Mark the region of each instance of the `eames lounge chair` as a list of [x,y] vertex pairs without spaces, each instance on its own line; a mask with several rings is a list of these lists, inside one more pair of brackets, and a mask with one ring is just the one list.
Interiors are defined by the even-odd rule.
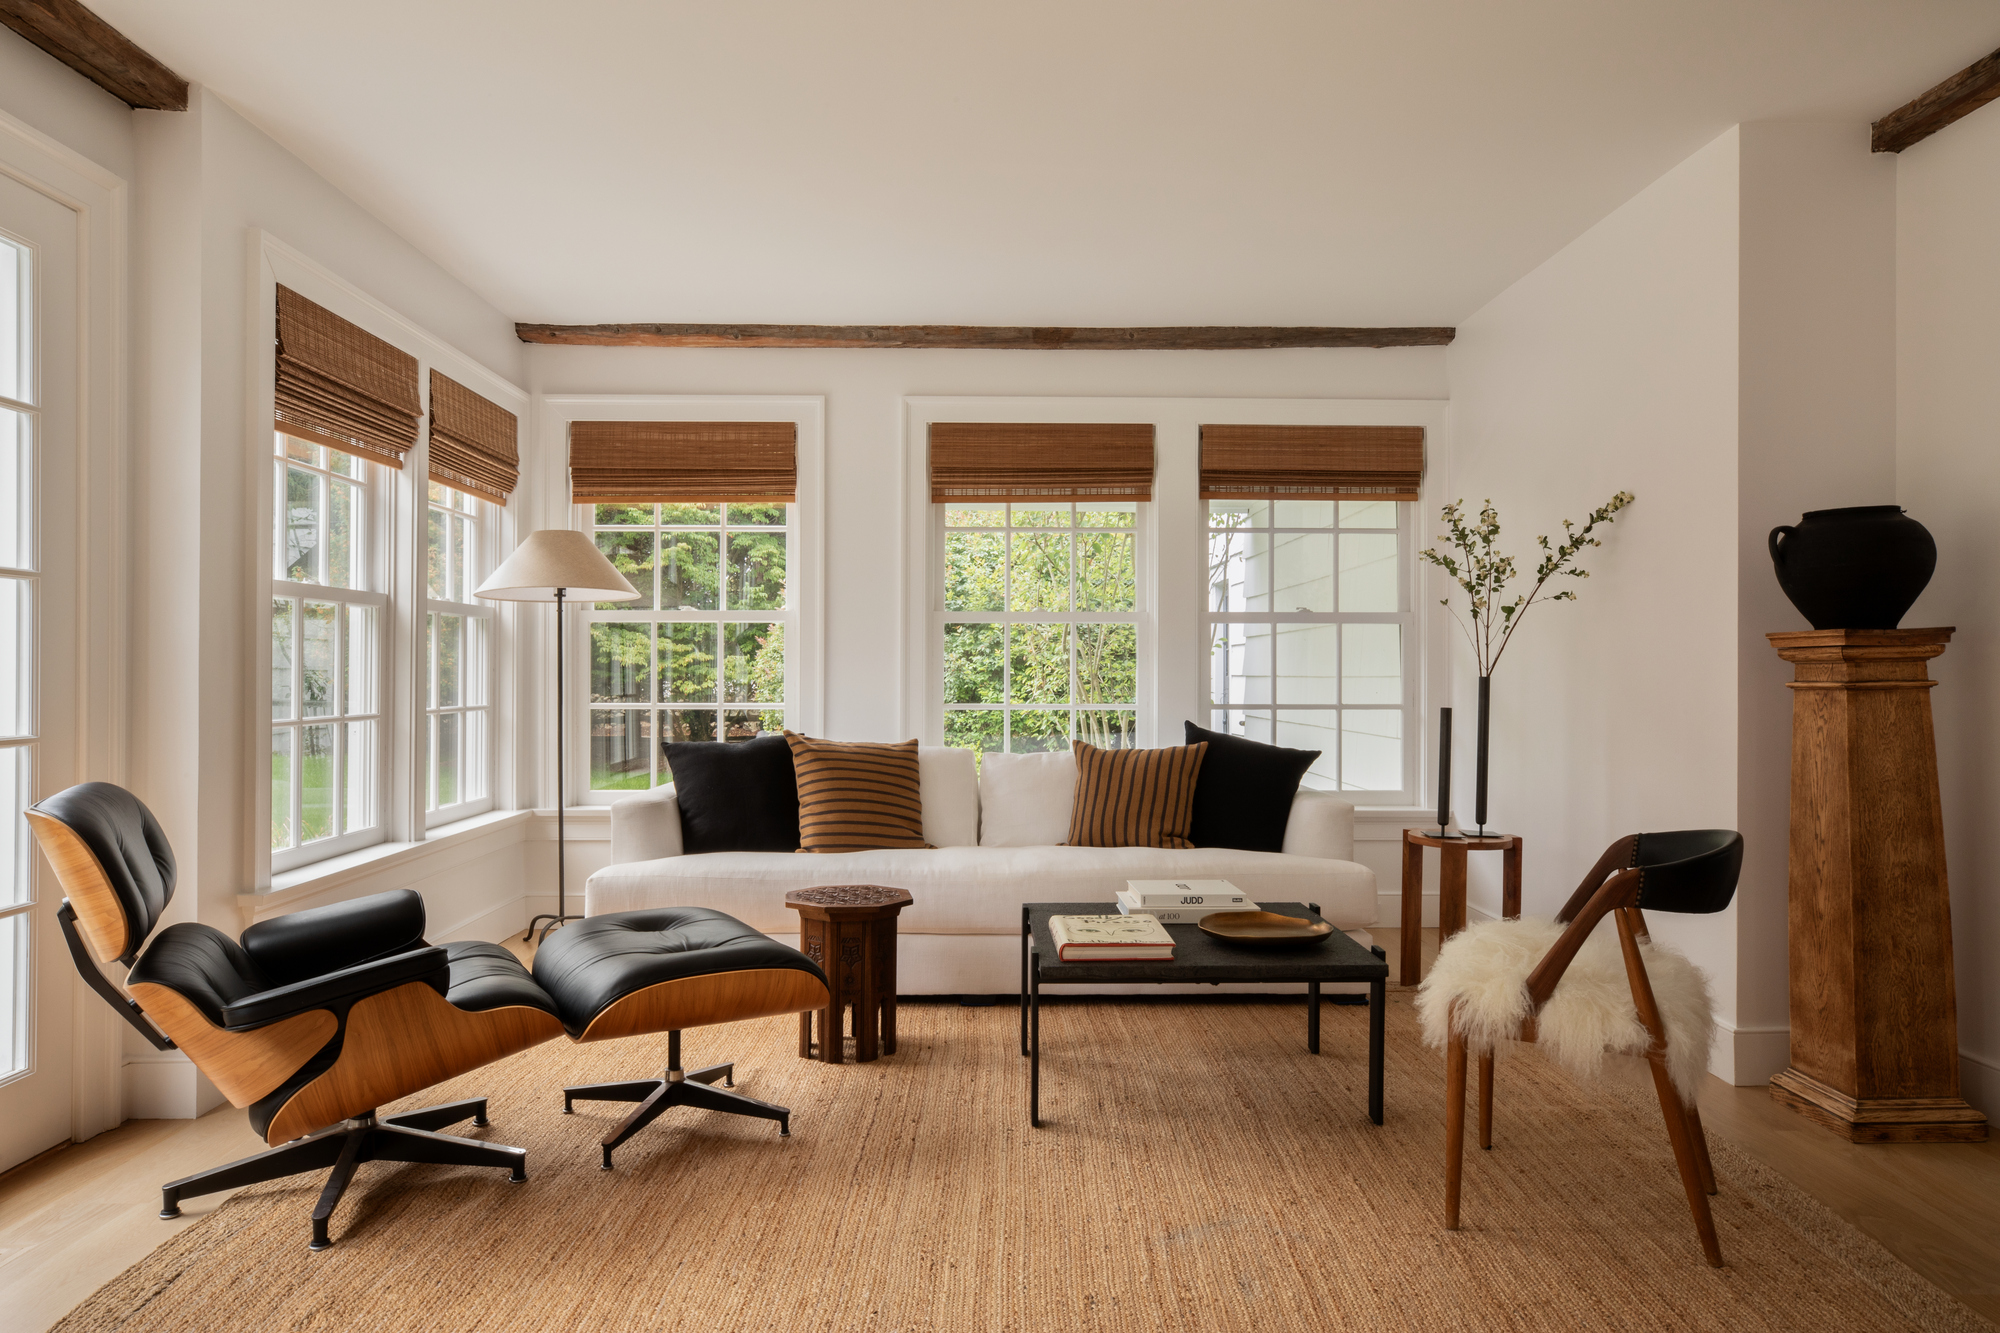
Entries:
[[[1476,923],[1445,941],[1417,999],[1427,1041],[1447,1049],[1445,1227],[1459,1229],[1466,1077],[1469,1052],[1479,1055],[1479,1136],[1482,1149],[1492,1148],[1494,1045],[1503,1039],[1538,1041],[1572,1071],[1589,1074],[1608,1050],[1646,1056],[1706,1261],[1716,1268],[1724,1264],[1707,1197],[1717,1190],[1695,1097],[1706,1070],[1713,1016],[1705,979],[1685,957],[1651,940],[1641,910],[1707,915],[1725,909],[1735,893],[1743,855],[1742,836],[1731,830],[1692,830],[1629,835],[1612,844],[1552,921],[1515,919]],[[1608,914],[1616,921],[1616,942],[1592,934]]]

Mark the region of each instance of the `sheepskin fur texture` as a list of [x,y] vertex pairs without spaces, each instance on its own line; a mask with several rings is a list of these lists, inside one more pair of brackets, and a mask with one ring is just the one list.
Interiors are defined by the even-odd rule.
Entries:
[[[1441,1048],[1446,1045],[1453,1006],[1457,1006],[1457,1024],[1475,1055],[1492,1049],[1498,1041],[1516,1039],[1531,1011],[1526,979],[1565,929],[1550,919],[1520,919],[1477,922],[1446,941],[1416,997],[1426,1043]],[[1606,1053],[1645,1055],[1652,1044],[1633,1000],[1614,921],[1607,917],[1586,941],[1538,1017],[1537,1040],[1560,1064],[1581,1077],[1595,1076]],[[1706,976],[1682,954],[1650,940],[1641,940],[1641,954],[1667,1032],[1667,1068],[1684,1101],[1691,1105],[1707,1068],[1714,1018]]]

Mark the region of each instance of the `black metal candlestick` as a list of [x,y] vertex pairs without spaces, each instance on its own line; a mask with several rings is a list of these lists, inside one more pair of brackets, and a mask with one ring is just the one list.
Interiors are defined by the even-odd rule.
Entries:
[[1478,728],[1477,732],[1475,820],[1479,837],[1486,836],[1488,777],[1488,756],[1490,676],[1482,675],[1478,683]]
[[1452,709],[1444,706],[1440,711],[1440,725],[1438,808],[1438,837],[1443,838],[1452,836],[1448,831],[1450,815]]

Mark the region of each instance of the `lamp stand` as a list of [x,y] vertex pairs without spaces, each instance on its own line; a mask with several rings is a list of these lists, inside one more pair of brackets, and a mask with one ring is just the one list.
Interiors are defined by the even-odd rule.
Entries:
[[523,937],[524,942],[536,933],[536,923],[546,922],[537,938],[537,944],[550,932],[570,920],[582,920],[582,914],[568,914],[566,908],[566,849],[564,764],[566,754],[564,716],[564,660],[565,654],[564,613],[566,589],[557,587],[554,595],[557,625],[556,630],[556,741],[555,754],[557,785],[558,853],[558,912],[539,914],[532,918]]

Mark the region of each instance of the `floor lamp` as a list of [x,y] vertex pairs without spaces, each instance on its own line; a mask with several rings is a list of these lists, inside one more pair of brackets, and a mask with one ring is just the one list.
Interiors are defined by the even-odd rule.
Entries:
[[546,921],[542,935],[581,915],[566,912],[566,845],[565,810],[564,607],[571,597],[585,602],[632,601],[641,595],[583,533],[564,528],[531,533],[474,594],[483,600],[529,602],[553,601],[556,609],[556,744],[555,751],[558,830],[558,911],[553,914],[537,914],[530,922],[524,940],[534,934],[536,924]]

